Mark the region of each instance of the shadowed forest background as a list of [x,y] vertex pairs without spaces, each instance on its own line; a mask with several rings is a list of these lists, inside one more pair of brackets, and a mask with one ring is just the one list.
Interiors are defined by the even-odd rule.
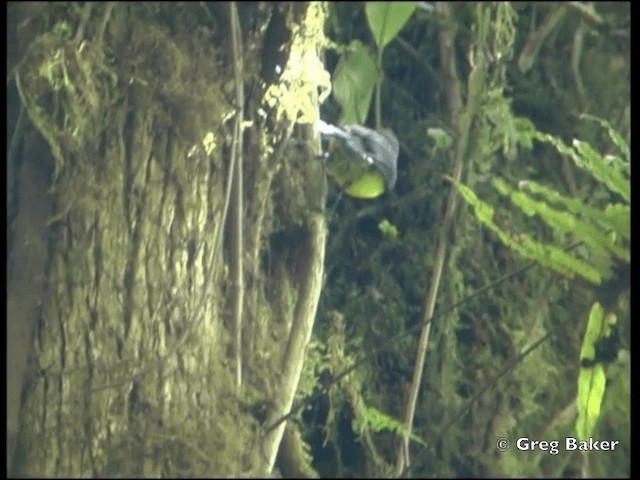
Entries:
[[[7,6],[7,359],[7,474],[22,477],[258,477],[617,477],[630,475],[629,265],[630,11],[629,3],[245,2],[12,2]],[[361,123],[373,128],[391,128],[400,140],[396,189],[370,201],[343,196],[325,171],[316,126],[319,117],[333,123]],[[566,436],[620,442],[615,451],[564,451]],[[519,438],[561,441],[560,453],[517,450],[514,441]]]

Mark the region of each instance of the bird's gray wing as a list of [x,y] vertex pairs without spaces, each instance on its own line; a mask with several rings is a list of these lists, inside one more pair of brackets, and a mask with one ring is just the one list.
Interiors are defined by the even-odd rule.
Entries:
[[350,132],[349,139],[344,140],[351,149],[357,152],[370,163],[381,172],[387,186],[391,190],[395,185],[397,178],[397,160],[399,152],[399,143],[394,133],[390,129],[385,129],[378,132],[363,126],[356,124],[354,125],[343,126],[344,130]]

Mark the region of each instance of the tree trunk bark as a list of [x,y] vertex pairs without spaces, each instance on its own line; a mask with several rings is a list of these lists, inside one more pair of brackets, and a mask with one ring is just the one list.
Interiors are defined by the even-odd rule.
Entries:
[[[231,248],[235,237],[225,232],[233,130],[227,120],[237,107],[226,89],[233,80],[227,37],[225,13],[196,2],[171,9],[153,4],[107,4],[81,7],[48,5],[30,17],[34,25],[45,25],[30,42],[13,79],[31,123],[47,142],[53,173],[34,167],[36,142],[24,148],[19,179],[19,215],[13,223],[14,242],[10,255],[14,268],[9,291],[9,338],[19,339],[9,349],[8,435],[17,442],[17,453],[7,450],[12,474],[46,476],[244,476],[270,472],[281,439],[264,440],[265,414],[256,411],[256,405],[269,405],[268,418],[289,410],[297,387],[321,289],[326,228],[321,208],[324,202],[324,178],[319,164],[288,163],[292,119],[261,118],[263,86],[251,71],[245,74],[242,87],[253,96],[242,107],[253,128],[244,131],[243,171],[242,249]],[[269,22],[276,10],[286,13],[286,29],[304,28],[306,8],[285,4],[243,6],[244,65],[259,65],[264,41],[261,25]],[[232,285],[227,273],[236,251],[244,252],[243,264],[242,387],[237,387]],[[300,244],[281,253],[278,240],[302,229],[305,237]],[[31,347],[34,360],[33,374],[23,389],[27,352]],[[308,191],[319,191],[309,214]]]

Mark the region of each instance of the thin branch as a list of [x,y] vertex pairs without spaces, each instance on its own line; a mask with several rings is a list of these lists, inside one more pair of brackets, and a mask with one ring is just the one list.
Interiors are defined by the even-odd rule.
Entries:
[[87,1],[84,5],[81,15],[80,23],[79,23],[76,34],[74,38],[74,42],[76,45],[80,45],[82,41],[87,24],[88,23],[93,5],[92,2]]
[[[383,78],[381,73],[376,83],[375,96],[375,125],[378,130],[382,129],[381,106],[381,94]],[[378,47],[377,60],[377,67],[380,73],[383,71],[382,66],[382,59],[383,49],[380,47]]]
[[[27,124],[27,116],[25,110],[24,102],[21,102],[17,121],[13,132],[8,155],[8,168],[15,168],[18,151],[19,146],[22,140],[24,130]],[[15,83],[19,86],[19,80]],[[17,72],[15,76],[18,76]]]
[[[453,416],[439,432],[436,438],[443,438],[444,434],[454,425],[456,421],[464,415],[474,403],[478,401],[484,394],[490,388],[496,385],[496,383],[516,366],[520,363],[551,337],[552,332],[548,332],[540,337],[511,362],[500,371],[490,380],[481,387],[458,412],[457,414]],[[397,475],[406,475],[410,473],[412,469],[408,467]],[[433,449],[437,442],[431,442],[430,449]]]
[[568,4],[569,8],[581,15],[584,20],[592,25],[596,26],[600,26],[604,24],[605,20],[595,11],[594,5],[590,2],[587,3],[574,1],[570,1]]
[[233,294],[232,303],[232,311],[235,339],[236,383],[239,389],[242,384],[242,326],[244,297],[243,234],[242,214],[243,210],[243,130],[244,87],[243,82],[243,67],[241,35],[236,2],[230,2],[231,37],[237,112],[236,113],[232,154],[237,159],[234,163],[231,229],[231,249],[230,270]]
[[[440,2],[437,7],[442,19],[443,27],[440,34],[440,51],[444,73],[446,77],[449,123],[456,126],[458,141],[456,148],[456,158],[452,176],[457,183],[461,177],[464,160],[467,153],[471,124],[475,113],[474,109],[479,103],[477,99],[471,97],[475,94],[481,94],[483,90],[480,85],[484,80],[484,62],[478,57],[475,66],[469,77],[467,90],[469,96],[464,112],[462,108],[462,93],[455,60],[455,29],[450,5]],[[433,317],[438,292],[446,256],[452,222],[456,207],[458,194],[456,188],[452,186],[448,196],[446,208],[438,239],[438,243],[430,287],[424,301],[421,322],[424,326],[421,331],[413,374],[412,382],[405,410],[403,437],[397,453],[395,474],[399,477],[410,464],[409,453],[409,440],[411,435],[418,394],[422,381],[424,365],[432,322],[428,321]]]
[[[299,402],[286,414],[276,420],[265,429],[267,433],[272,431],[278,427],[284,422],[290,419],[304,407],[312,404],[314,400],[328,394],[332,387],[342,381],[345,377],[358,368],[363,365],[369,363],[381,353],[388,350],[389,348],[421,328],[425,328],[427,324],[439,318],[444,317],[469,301],[483,294],[508,280],[517,276],[529,270],[539,264],[532,262],[516,270],[504,275],[496,280],[488,284],[452,305],[444,309],[436,311],[431,318],[427,319],[424,323],[419,323],[390,338],[374,350],[362,355],[348,367],[332,377],[326,385],[310,398]],[[577,247],[581,242],[572,245],[566,249],[567,251]]]
[[97,36],[97,43],[100,47],[103,42],[104,33],[114,7],[115,7],[115,2],[107,2],[100,27]]
[[580,63],[582,58],[584,39],[587,29],[586,25],[582,20],[574,33],[571,57],[571,68],[578,95],[579,100],[583,108],[587,107],[587,97],[586,90],[583,83],[580,72]]
[[552,6],[553,10],[551,10],[539,28],[528,35],[527,41],[518,58],[518,68],[523,73],[527,72],[532,66],[542,45],[548,36],[557,26],[567,12],[566,4],[558,7]]

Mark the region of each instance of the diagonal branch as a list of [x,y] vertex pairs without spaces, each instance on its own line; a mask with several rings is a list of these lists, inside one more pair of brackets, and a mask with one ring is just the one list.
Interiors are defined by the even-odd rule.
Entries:
[[243,134],[242,129],[244,100],[243,69],[241,35],[236,2],[230,2],[231,37],[237,113],[235,119],[232,155],[236,159],[233,163],[233,185],[230,223],[231,221],[231,245],[230,268],[232,287],[232,312],[235,343],[236,383],[239,389],[242,383],[242,327],[244,292],[243,257],[243,225],[242,221],[243,203],[243,157]]
[[[443,28],[440,34],[440,53],[447,86],[448,120],[458,134],[455,156],[455,163],[452,175],[456,182],[460,180],[464,161],[467,154],[472,123],[479,104],[478,96],[482,95],[483,89],[485,65],[481,57],[477,58],[468,79],[467,90],[467,101],[463,109],[462,100],[462,89],[455,62],[455,29],[450,4],[439,3],[437,7],[441,17]],[[438,239],[436,255],[429,289],[423,304],[421,324],[424,325],[419,340],[412,381],[406,404],[402,442],[398,448],[395,475],[399,477],[410,464],[409,453],[409,441],[411,434],[419,390],[422,380],[424,365],[438,290],[447,253],[451,227],[456,207],[458,196],[456,188],[452,186],[448,197],[443,220]]]

